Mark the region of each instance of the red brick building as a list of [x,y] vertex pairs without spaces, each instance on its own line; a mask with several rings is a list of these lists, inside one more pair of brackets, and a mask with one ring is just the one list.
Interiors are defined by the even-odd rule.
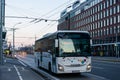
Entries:
[[[93,50],[92,48],[93,54],[93,55],[110,56],[119,56],[120,54],[120,0],[86,0],[85,2],[81,3],[77,2],[72,5],[73,9],[71,11],[67,12],[67,10],[65,10],[61,13],[61,17],[60,17],[58,26],[58,30],[76,30],[89,31],[93,41],[93,46],[92,44]],[[74,8],[73,5],[76,5]]]

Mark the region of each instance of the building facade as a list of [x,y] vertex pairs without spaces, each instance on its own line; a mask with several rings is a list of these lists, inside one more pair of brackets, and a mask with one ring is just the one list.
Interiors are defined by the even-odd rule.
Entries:
[[72,10],[68,12],[66,11],[62,12],[61,15],[60,20],[59,18],[58,30],[74,30],[89,31],[90,34],[93,41],[92,49],[93,55],[102,56],[114,56],[119,57],[120,55],[120,0],[86,0],[85,2],[77,4],[77,7],[72,9]]

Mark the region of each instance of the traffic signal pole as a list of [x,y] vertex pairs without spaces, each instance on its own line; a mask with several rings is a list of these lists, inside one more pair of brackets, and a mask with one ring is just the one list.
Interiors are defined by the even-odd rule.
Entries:
[[3,64],[3,53],[2,46],[3,48],[2,37],[2,0],[0,0],[0,64]]
[[5,20],[5,0],[0,0],[0,64],[3,64],[4,60],[3,62],[3,37],[2,36],[3,28]]
[[[3,64],[3,48],[2,47],[3,47],[3,43],[2,43],[2,25],[1,25],[1,20],[0,20],[0,64]],[[0,17],[0,19],[2,18]],[[1,16],[1,15],[0,15]]]

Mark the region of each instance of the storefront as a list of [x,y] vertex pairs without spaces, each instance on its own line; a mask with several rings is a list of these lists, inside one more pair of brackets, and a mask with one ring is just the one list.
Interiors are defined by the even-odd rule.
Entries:
[[93,56],[107,56],[116,57],[120,57],[120,43],[107,43],[105,44],[96,44],[92,45],[92,48]]

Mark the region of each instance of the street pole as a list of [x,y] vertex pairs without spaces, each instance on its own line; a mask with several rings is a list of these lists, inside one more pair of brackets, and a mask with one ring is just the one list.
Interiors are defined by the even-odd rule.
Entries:
[[4,22],[5,18],[5,0],[0,0],[0,64],[3,64],[3,40],[2,35],[4,23],[5,21]]
[[[2,20],[0,20],[0,64],[3,64],[3,49],[2,46],[3,48],[2,44],[3,46],[2,39]],[[1,13],[0,15],[0,19],[3,19],[1,17]],[[1,11],[0,10],[0,12],[1,12]]]
[[15,31],[15,28],[13,28],[13,53],[12,57],[15,53],[15,33],[14,35]]
[[13,30],[13,52],[12,57],[15,53],[15,30],[18,29],[14,27],[17,25],[22,23],[20,22],[18,23],[17,23],[12,27],[14,28],[10,28]]
[[116,57],[120,58],[119,57],[118,48],[118,43],[117,45],[118,40],[117,36],[118,38],[118,31],[116,26],[116,36],[115,34],[116,38],[116,44],[115,42],[116,46],[115,45],[116,49]]

